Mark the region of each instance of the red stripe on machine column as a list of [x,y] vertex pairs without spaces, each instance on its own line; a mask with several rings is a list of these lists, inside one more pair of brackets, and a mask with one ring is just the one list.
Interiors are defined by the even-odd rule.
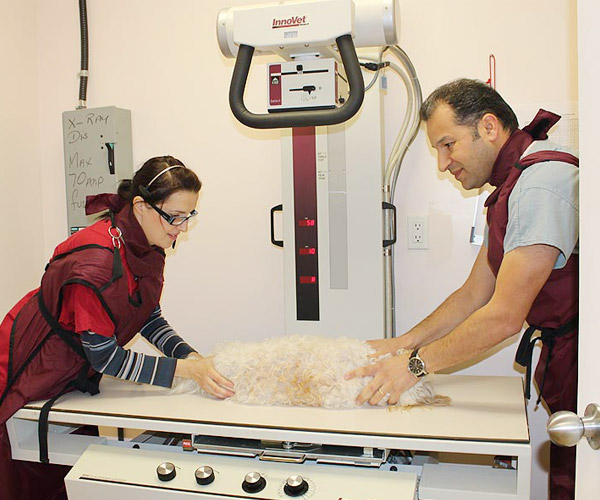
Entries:
[[[319,321],[318,237],[317,206],[316,163],[316,144],[315,127],[299,127],[292,130],[295,230],[296,295],[297,315],[297,320],[312,321]],[[307,253],[306,248],[313,249]]]

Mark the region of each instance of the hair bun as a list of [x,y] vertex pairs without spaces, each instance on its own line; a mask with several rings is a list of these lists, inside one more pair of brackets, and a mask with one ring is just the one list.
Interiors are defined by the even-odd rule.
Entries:
[[120,197],[126,200],[131,201],[132,199],[132,180],[130,179],[125,179],[120,182],[120,183],[118,187],[118,191],[117,192]]

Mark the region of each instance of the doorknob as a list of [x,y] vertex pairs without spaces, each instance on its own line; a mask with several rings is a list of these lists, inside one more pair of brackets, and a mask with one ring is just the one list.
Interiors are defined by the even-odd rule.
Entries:
[[551,415],[547,425],[547,431],[552,442],[558,446],[571,447],[576,445],[582,437],[586,437],[591,448],[595,450],[600,449],[600,405],[593,403],[587,406],[583,417],[581,418],[574,413],[569,411],[560,411]]

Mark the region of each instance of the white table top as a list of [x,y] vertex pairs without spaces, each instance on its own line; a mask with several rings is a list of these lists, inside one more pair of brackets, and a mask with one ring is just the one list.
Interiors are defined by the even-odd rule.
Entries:
[[[153,419],[235,426],[381,436],[434,438],[458,440],[529,443],[529,434],[521,377],[490,377],[447,375],[437,375],[432,379],[437,393],[452,398],[451,405],[446,407],[419,407],[406,410],[367,407],[345,410],[299,407],[264,407],[244,405],[208,398],[193,394],[171,395],[166,390],[150,386],[136,385],[105,377],[101,384],[101,393],[93,397],[79,393],[70,393],[59,399],[51,411],[129,417],[143,417]],[[25,408],[40,408],[43,403],[31,403]]]

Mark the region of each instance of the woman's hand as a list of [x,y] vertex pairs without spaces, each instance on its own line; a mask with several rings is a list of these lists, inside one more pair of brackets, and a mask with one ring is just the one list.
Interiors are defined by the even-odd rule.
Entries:
[[213,357],[202,357],[196,353],[192,353],[187,358],[178,360],[175,372],[175,376],[187,378],[194,380],[204,391],[220,399],[224,399],[234,395],[233,388],[233,383],[224,377],[215,369]]
[[407,370],[408,364],[409,353],[384,358],[378,362],[361,367],[350,372],[345,375],[345,379],[349,380],[353,378],[369,376],[373,378],[365,387],[356,400],[357,404],[360,405],[367,401],[372,405],[376,405],[389,393],[389,397],[387,403],[393,405],[397,403],[403,393],[415,384],[417,381],[416,377]]
[[194,351],[190,353],[187,357],[183,358],[184,359],[190,360],[195,359],[203,359],[203,356],[202,356],[198,353]]

